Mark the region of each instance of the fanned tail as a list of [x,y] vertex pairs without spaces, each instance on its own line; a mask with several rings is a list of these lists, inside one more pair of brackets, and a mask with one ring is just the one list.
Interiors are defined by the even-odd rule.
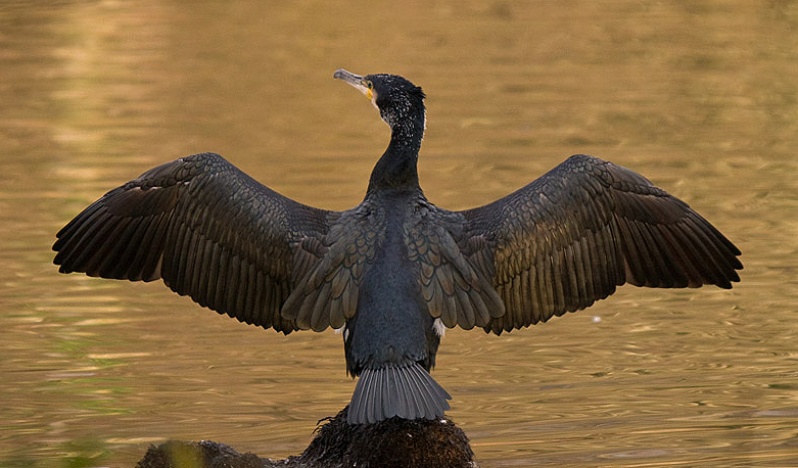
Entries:
[[405,419],[432,419],[441,418],[450,407],[447,401],[452,398],[430,375],[418,362],[405,366],[390,366],[373,369],[365,369],[361,372],[352,397],[347,417],[348,424],[370,424],[396,416]]

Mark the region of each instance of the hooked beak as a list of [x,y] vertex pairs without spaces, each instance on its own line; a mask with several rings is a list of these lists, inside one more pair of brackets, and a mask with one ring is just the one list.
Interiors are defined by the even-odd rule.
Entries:
[[339,69],[335,71],[333,78],[340,79],[352,86],[358,90],[371,100],[374,98],[372,90],[368,86],[362,76],[354,74],[344,69]]

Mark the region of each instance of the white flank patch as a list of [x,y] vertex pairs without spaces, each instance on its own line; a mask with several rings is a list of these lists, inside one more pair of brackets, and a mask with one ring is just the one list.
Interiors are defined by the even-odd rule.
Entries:
[[435,318],[433,325],[433,328],[438,336],[441,337],[445,336],[446,328],[445,326],[439,318]]
[[343,334],[344,341],[348,341],[349,333],[346,324],[345,324],[339,328],[335,328],[334,330],[335,334]]

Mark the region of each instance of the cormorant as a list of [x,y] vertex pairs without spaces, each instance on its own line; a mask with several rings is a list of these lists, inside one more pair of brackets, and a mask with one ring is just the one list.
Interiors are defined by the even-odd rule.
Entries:
[[665,288],[698,287],[707,283],[729,289],[742,268],[737,247],[689,206],[631,170],[587,155],[572,156],[536,181],[488,205],[463,211],[446,211],[427,201],[419,185],[417,161],[425,126],[425,93],[403,77],[385,74],[359,76],[340,69],[334,75],[367,95],[391,129],[390,143],[372,171],[365,199],[351,210],[336,212],[303,205],[261,185],[217,154],[201,153],[166,163],[105,194],[60,230],[53,248],[60,273],[83,272],[90,276],[137,281],[163,280],[168,287],[206,307],[247,323],[287,333],[302,329],[342,328],[348,374],[359,377],[349,408],[348,423],[371,423],[396,416],[407,419],[443,417],[451,397],[430,375],[444,327],[480,328],[498,334],[591,306],[623,284]]

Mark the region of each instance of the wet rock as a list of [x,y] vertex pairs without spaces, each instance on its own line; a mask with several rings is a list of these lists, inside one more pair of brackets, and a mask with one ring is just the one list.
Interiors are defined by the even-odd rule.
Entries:
[[268,460],[263,460],[251,453],[240,454],[229,446],[211,441],[190,442],[176,441],[168,441],[158,446],[150,447],[143,458],[136,464],[137,468],[256,468],[275,466]]
[[476,467],[468,439],[463,431],[450,420],[407,420],[394,418],[369,425],[347,425],[345,408],[334,417],[326,418],[316,431],[315,437],[301,455],[282,460],[273,460],[261,458],[251,453],[240,454],[229,446],[211,441],[191,442],[171,441],[149,449],[137,466],[139,468],[256,468],[282,467],[323,468],[356,467],[471,468]]

